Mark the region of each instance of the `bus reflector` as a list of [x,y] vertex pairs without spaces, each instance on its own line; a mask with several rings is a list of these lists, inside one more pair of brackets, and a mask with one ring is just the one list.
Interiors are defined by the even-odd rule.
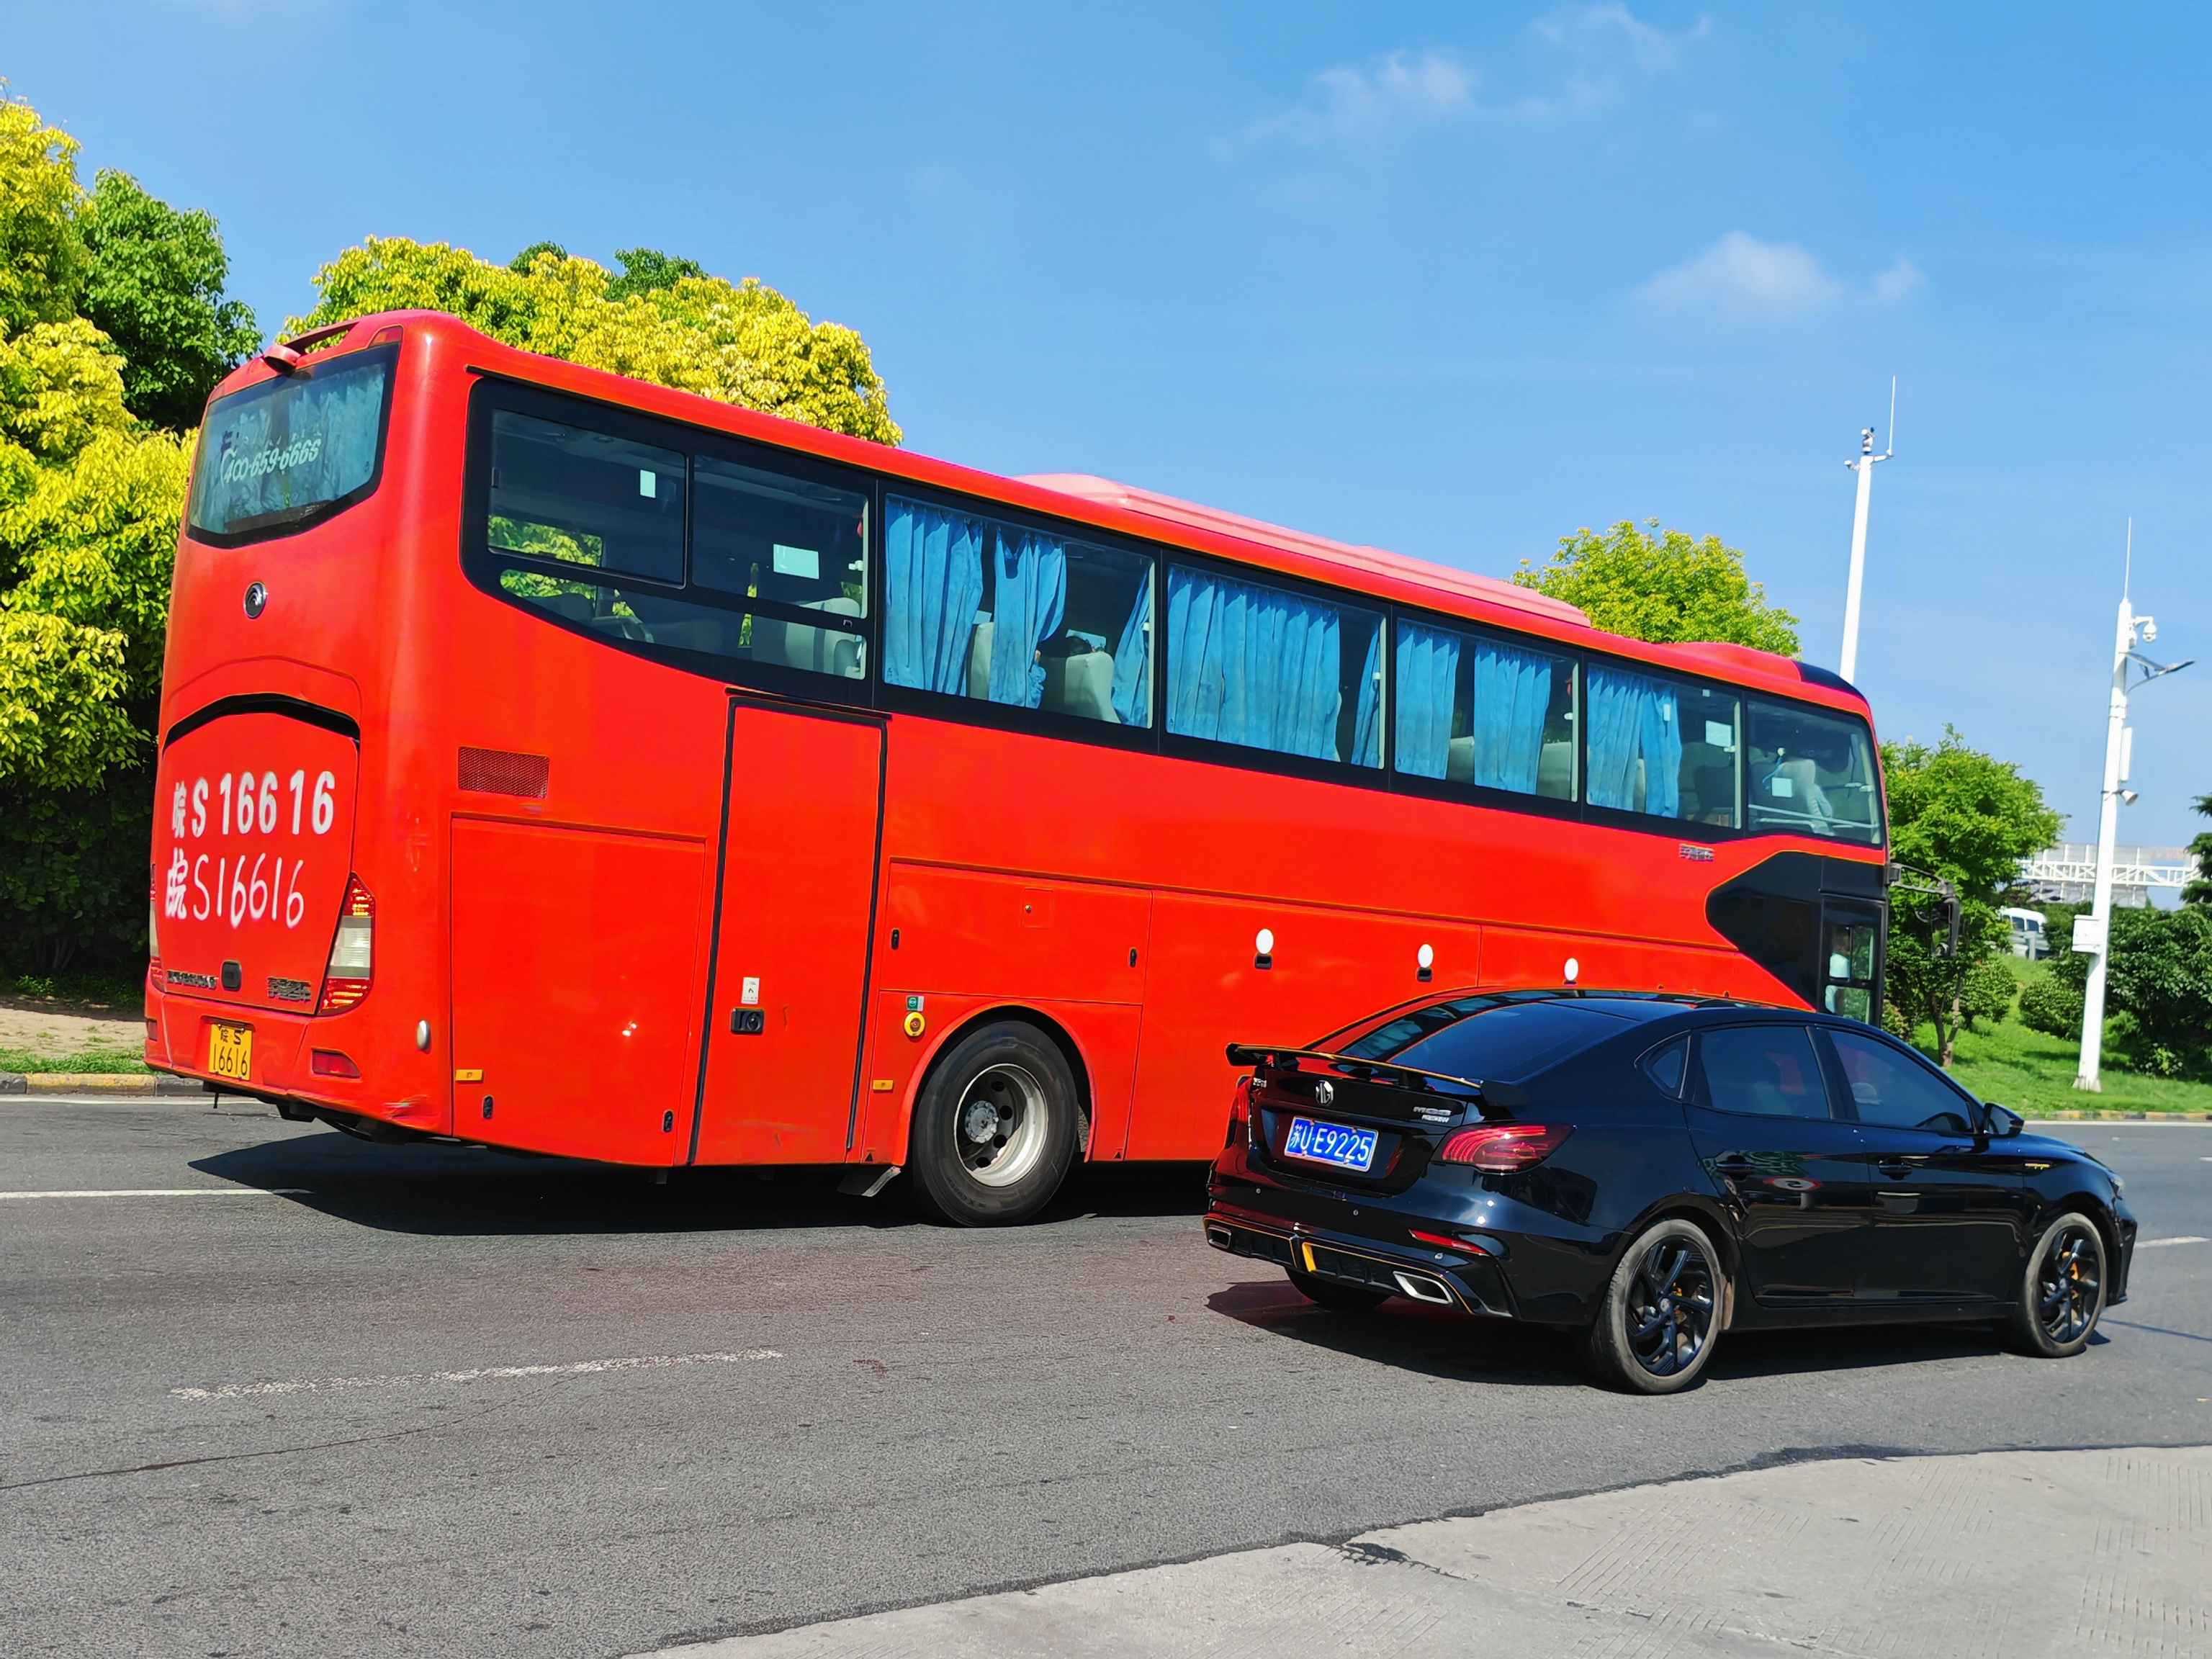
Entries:
[[359,1079],[361,1074],[356,1065],[343,1052],[314,1048],[311,1053],[311,1069],[314,1075]]
[[374,902],[357,876],[349,874],[317,1013],[325,1014],[347,1011],[358,1004],[369,990],[373,976]]
[[1461,1130],[1447,1139],[1437,1155],[1437,1162],[1468,1164],[1482,1171],[1507,1172],[1532,1167],[1547,1158],[1572,1133],[1569,1127],[1549,1127],[1540,1125],[1510,1123],[1484,1125]]

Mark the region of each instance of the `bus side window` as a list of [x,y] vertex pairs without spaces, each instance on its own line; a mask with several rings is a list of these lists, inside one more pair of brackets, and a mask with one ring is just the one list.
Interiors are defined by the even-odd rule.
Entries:
[[1121,725],[1149,726],[1153,605],[1152,561],[1147,557],[1067,538],[1054,531],[891,495],[886,498],[884,678],[890,684]]
[[1382,622],[1378,612],[1189,567],[1170,565],[1168,585],[1168,732],[1182,735],[1369,767],[1380,767],[1383,686]]
[[673,584],[683,581],[686,459],[683,454],[598,432],[499,409],[492,418],[490,488],[485,530],[489,548]]
[[1616,665],[1592,664],[1588,670],[1587,796],[1592,805],[1675,820],[1733,828],[1736,823],[1737,701],[1733,696],[1636,673]]
[[[867,500],[859,493],[802,477],[703,455],[696,459],[691,582],[696,588],[820,614],[819,624],[784,615],[750,613],[740,622],[735,612],[724,619],[725,642],[699,647],[751,658],[754,662],[859,679],[866,673],[865,638],[855,625],[866,616]],[[673,624],[663,629],[673,643],[684,642]],[[702,618],[696,629],[703,635],[713,624]]]
[[1574,664],[1565,657],[1404,619],[1397,628],[1395,689],[1396,769],[1403,774],[1565,800],[1575,799]]

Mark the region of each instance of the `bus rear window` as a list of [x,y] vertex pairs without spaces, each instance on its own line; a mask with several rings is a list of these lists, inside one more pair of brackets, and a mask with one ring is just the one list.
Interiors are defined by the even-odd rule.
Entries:
[[231,394],[211,405],[203,429],[194,469],[188,524],[194,538],[223,547],[297,532],[372,495],[380,478],[396,346],[347,354]]

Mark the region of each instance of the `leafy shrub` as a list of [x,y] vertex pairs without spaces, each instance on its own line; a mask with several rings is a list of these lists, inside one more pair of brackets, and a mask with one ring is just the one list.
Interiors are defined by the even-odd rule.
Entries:
[[2005,957],[1989,956],[1974,962],[1965,974],[1960,997],[1960,1012],[1972,1028],[1980,1030],[2002,1022],[2012,1011],[2016,983]]
[[2040,977],[2026,985],[2020,993],[2019,1009],[2021,1021],[2032,1030],[2063,1039],[2079,1041],[2084,1009],[2083,991],[2053,975]]

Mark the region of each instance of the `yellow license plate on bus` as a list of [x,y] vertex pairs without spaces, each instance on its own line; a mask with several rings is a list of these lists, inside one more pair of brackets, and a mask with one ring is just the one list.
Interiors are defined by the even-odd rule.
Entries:
[[215,1024],[210,1028],[208,1069],[216,1075],[243,1081],[250,1079],[252,1030],[249,1026]]

